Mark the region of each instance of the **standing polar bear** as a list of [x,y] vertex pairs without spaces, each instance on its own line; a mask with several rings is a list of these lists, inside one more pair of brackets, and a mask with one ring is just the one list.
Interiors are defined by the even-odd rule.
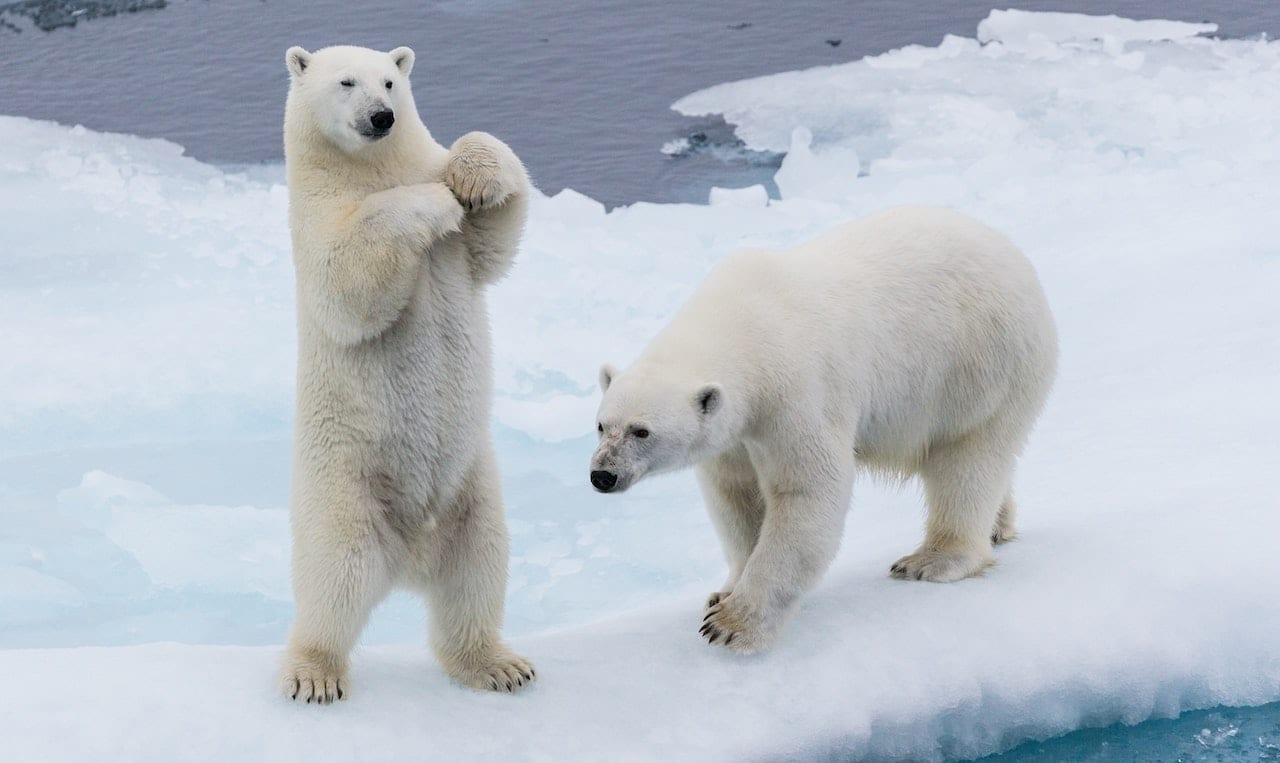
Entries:
[[408,84],[415,54],[403,46],[388,53],[353,47],[331,47],[312,53],[294,46],[285,56],[291,79],[284,126],[298,310],[298,381],[291,513],[296,614],[280,676],[280,691],[299,701],[329,703],[348,694],[348,659],[371,610],[395,585],[421,592],[429,602],[431,646],[450,676],[471,687],[508,692],[534,679],[534,668],[500,640],[508,560],[508,541],[489,427],[492,367],[484,288],[508,271],[525,219],[527,180],[524,168],[507,146],[484,132],[465,135],[448,150],[436,143],[420,119]]
[[899,208],[845,225],[790,251],[745,251],[727,259],[625,372],[603,367],[598,446],[591,460],[590,483],[601,492],[621,492],[646,475],[696,464],[701,486],[729,562],[729,579],[707,602],[701,634],[711,642],[745,653],[769,647],[800,596],[826,570],[839,545],[856,466],[903,477],[919,475],[924,483],[929,512],[924,543],[891,567],[893,577],[948,583],[976,574],[992,563],[992,545],[1013,538],[1015,506],[1011,488],[1015,461],[1050,389],[1056,367],[1057,339],[1050,311],[1031,264],[1005,237],[971,219],[943,209]]

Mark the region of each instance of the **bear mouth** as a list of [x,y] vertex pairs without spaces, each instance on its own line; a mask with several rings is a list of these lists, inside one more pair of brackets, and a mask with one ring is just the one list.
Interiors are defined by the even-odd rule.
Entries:
[[373,129],[369,130],[364,130],[360,131],[360,134],[371,141],[377,141],[388,136],[391,131],[390,129],[382,130]]

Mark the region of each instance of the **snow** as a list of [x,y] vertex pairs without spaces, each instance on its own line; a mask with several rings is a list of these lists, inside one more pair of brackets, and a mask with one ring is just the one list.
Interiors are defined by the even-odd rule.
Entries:
[[1113,16],[1088,16],[1079,14],[1051,12],[1030,12],[1013,9],[992,11],[977,28],[977,39],[983,43],[997,41],[1006,47],[1021,46],[1025,49],[1036,42],[1066,44],[1100,41],[1108,52],[1118,52],[1125,42],[1179,41],[1218,31],[1218,25],[1213,23],[1193,23],[1163,20],[1132,20]]
[[[228,170],[198,164],[172,144],[0,116],[0,323],[0,462],[0,736],[14,759],[75,760],[105,749],[124,759],[301,758],[313,753],[534,759],[811,757],[933,760],[984,754],[1081,727],[1172,716],[1185,709],[1280,700],[1280,504],[1273,483],[1280,431],[1280,225],[1280,43],[1204,38],[1212,25],[994,11],[973,39],[955,37],[851,63],[712,87],[674,104],[684,114],[722,114],[750,150],[788,153],[775,179],[782,199],[768,200],[764,187],[711,190],[708,206],[637,204],[612,211],[574,191],[536,197],[517,269],[491,296],[496,348],[495,427],[513,537],[507,634],[539,667],[539,684],[513,698],[477,695],[451,685],[425,652],[420,605],[398,595],[376,613],[355,660],[352,699],[325,709],[288,705],[272,696],[273,666],[289,621],[287,479],[293,375],[293,288],[280,168]],[[593,495],[586,483],[599,363],[630,360],[717,260],[738,247],[790,245],[845,219],[898,203],[941,203],[1004,229],[1035,261],[1057,316],[1063,346],[1060,379],[1017,475],[1021,534],[985,576],[942,587],[888,580],[887,565],[919,541],[919,491],[860,482],[840,557],[769,655],[739,660],[699,643],[700,604],[725,568],[690,474],[657,479],[615,498]]]

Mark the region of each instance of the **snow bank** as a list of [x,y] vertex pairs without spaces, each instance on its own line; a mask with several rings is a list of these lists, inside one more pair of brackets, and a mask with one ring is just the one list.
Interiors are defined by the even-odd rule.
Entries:
[[[789,151],[776,180],[782,199],[766,200],[761,188],[713,190],[708,206],[639,204],[611,211],[573,191],[536,199],[518,267],[492,294],[496,349],[495,425],[513,535],[508,632],[539,665],[540,685],[523,697],[482,697],[451,687],[419,647],[423,618],[415,601],[396,597],[374,617],[361,654],[352,701],[324,710],[286,706],[269,696],[275,650],[288,624],[286,500],[294,345],[291,271],[279,168],[230,173],[186,159],[174,145],[0,117],[0,334],[0,492],[0,647],[0,736],[16,758],[58,760],[110,749],[127,758],[302,757],[320,749],[385,757],[402,748],[456,756],[677,758],[803,755],[881,759],[975,755],[1079,727],[1280,698],[1280,503],[1271,478],[1279,461],[1280,233],[1273,222],[1280,200],[1280,43],[1205,39],[1204,26],[996,11],[976,39],[952,38],[842,65],[717,86],[681,99],[678,111],[723,114],[750,150]],[[596,497],[585,483],[599,363],[628,361],[720,257],[739,247],[789,245],[846,219],[897,203],[942,203],[1004,229],[1036,263],[1059,322],[1063,354],[1059,381],[1018,473],[1021,536],[986,577],[943,587],[890,581],[884,571],[920,537],[917,494],[860,483],[840,558],[772,655],[740,661],[704,647],[696,637],[700,601],[725,572],[690,476],[657,479],[621,497]]]
[[160,644],[133,647],[0,651],[0,724],[9,754],[19,760],[63,761],[96,749],[126,760],[305,759],[321,751],[333,759],[716,760],[803,758],[893,760],[972,756],[1091,724],[1137,721],[1219,703],[1260,703],[1280,696],[1280,607],[1256,594],[1280,578],[1280,559],[1257,531],[1275,524],[1275,508],[1259,505],[1234,513],[1235,527],[1202,523],[1202,507],[1190,504],[1157,513],[1121,512],[1105,525],[1070,523],[1035,530],[1000,554],[1000,565],[985,577],[943,587],[887,580],[885,549],[905,550],[909,533],[884,533],[888,546],[858,547],[805,603],[777,651],[745,661],[708,649],[696,638],[702,591],[588,625],[517,639],[515,644],[538,664],[539,683],[515,696],[488,696],[455,687],[419,647],[371,647],[357,654],[351,700],[328,708],[291,705],[271,694],[278,649]]

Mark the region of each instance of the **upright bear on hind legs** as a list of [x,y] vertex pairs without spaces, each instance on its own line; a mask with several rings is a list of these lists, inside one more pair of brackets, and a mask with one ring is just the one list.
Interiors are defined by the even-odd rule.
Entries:
[[292,79],[284,122],[294,260],[297,278],[298,370],[292,495],[293,580],[297,611],[280,674],[280,691],[293,699],[326,703],[348,695],[348,657],[372,609],[396,585],[419,591],[429,602],[431,643],[442,665],[456,680],[475,688],[509,692],[534,679],[534,668],[500,640],[508,560],[508,539],[489,427],[491,388],[490,338],[483,290],[509,269],[525,218],[527,179],[523,166],[507,146],[486,133],[468,133],[447,150],[435,142],[417,114],[408,79],[415,57],[408,47],[386,52],[339,46],[311,53],[295,46],[285,56]]
[[1014,505],[1011,489],[1015,461],[1050,389],[1056,368],[1057,340],[1049,307],[1030,263],[1006,238],[975,221],[942,209],[900,208],[847,224],[790,251],[747,251],[728,257],[625,372],[603,367],[597,428],[601,439],[590,463],[590,481],[601,493],[624,490],[646,475],[694,465],[730,566],[729,580],[707,602],[701,633],[710,641],[744,653],[768,648],[802,593],[815,584],[837,552],[857,466],[923,481],[929,510],[923,545],[890,568],[894,577],[947,583],[976,574],[992,563],[992,545],[1013,538]]

